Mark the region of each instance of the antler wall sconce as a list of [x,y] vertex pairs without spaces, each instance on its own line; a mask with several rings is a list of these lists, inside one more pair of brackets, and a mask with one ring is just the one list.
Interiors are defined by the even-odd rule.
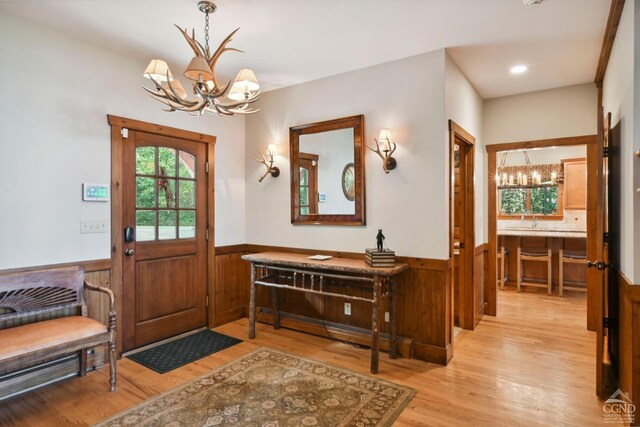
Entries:
[[370,150],[378,154],[383,161],[383,168],[385,173],[388,174],[390,170],[395,169],[397,165],[397,161],[392,157],[393,152],[396,150],[397,146],[392,140],[391,133],[390,129],[381,129],[378,139],[373,138],[376,144],[376,149],[367,146]]
[[273,166],[274,160],[274,155],[277,154],[277,146],[274,144],[268,144],[267,151],[268,159],[262,153],[258,152],[262,159],[254,159],[258,162],[263,164],[266,168],[266,172],[259,178],[258,182],[262,182],[267,175],[271,174],[272,177],[278,177],[280,173],[280,168]]

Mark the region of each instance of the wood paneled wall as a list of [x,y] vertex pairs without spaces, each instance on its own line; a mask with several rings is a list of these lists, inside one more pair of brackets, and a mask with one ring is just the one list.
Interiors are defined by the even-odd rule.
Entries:
[[[398,278],[398,312],[397,316],[398,334],[406,339],[400,349],[409,348],[407,342],[411,343],[410,350],[403,350],[418,359],[446,365],[453,355],[453,281],[451,275],[451,264],[448,260],[402,257],[398,257],[398,261],[410,264],[410,269]],[[241,244],[215,248],[215,268],[216,274],[213,293],[209,294],[212,326],[217,326],[246,316],[249,296],[250,264],[240,259],[243,254],[270,251],[296,252],[314,254],[318,253],[350,258],[361,258],[363,254]],[[342,327],[346,330],[370,329],[371,307],[367,303],[352,302],[352,316],[344,316],[342,302],[337,299],[283,291],[281,295],[281,311],[293,315],[315,319]],[[81,265],[85,268],[86,280],[98,285],[113,289],[111,277],[110,260],[93,261],[0,271],[0,274],[12,272],[59,267],[69,265]],[[107,300],[99,293],[87,291],[86,296],[89,316],[106,324],[108,310]],[[265,289],[261,289],[258,298],[259,306],[267,309],[271,307],[271,300]],[[485,249],[476,249],[476,273],[483,271]],[[483,286],[476,286],[477,294],[482,296]],[[478,316],[482,316],[483,302],[478,308]],[[96,350],[97,359],[102,363],[102,355]],[[484,283],[481,273],[476,279]],[[386,322],[381,332],[387,332]],[[118,291],[115,298],[121,297]]]
[[619,271],[617,275],[618,299],[618,317],[617,322],[618,326],[616,335],[617,345],[614,349],[618,353],[612,356],[617,363],[618,369],[618,386],[623,392],[628,393],[630,398],[637,406],[640,401],[640,285],[634,285]]
[[[413,341],[413,357],[445,365],[451,358],[453,353],[452,339],[453,335],[453,325],[451,316],[453,293],[449,261],[418,258],[399,257],[398,261],[410,264],[410,269],[398,278],[398,335]],[[219,324],[240,318],[245,316],[250,279],[249,274],[249,263],[241,260],[241,254],[275,251],[330,255],[351,258],[361,258],[363,254],[253,245],[236,245],[216,248],[216,290],[213,303],[215,323]],[[371,321],[371,308],[369,304],[358,302],[352,302],[352,316],[345,316],[342,303],[339,299],[282,291],[280,311],[293,315],[342,325],[347,329],[370,329]],[[269,309],[271,305],[271,298],[266,289],[259,288],[258,299],[258,306]],[[384,323],[383,332],[388,331]]]

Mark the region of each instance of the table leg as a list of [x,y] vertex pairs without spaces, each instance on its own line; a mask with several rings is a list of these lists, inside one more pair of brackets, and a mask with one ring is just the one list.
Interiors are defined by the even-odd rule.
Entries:
[[249,319],[249,339],[255,339],[255,327],[256,293],[256,283],[255,285],[256,277],[256,267],[252,262],[251,269],[251,281],[250,296]]
[[277,288],[273,288],[273,292],[272,296],[273,300],[273,308],[274,312],[273,316],[273,325],[274,329],[280,329],[280,323],[279,302],[279,289]]
[[389,310],[390,344],[390,348],[389,353],[391,359],[395,359],[397,356],[397,339],[396,316],[396,287],[390,278],[387,282],[389,298]]
[[373,296],[372,327],[372,335],[371,358],[371,374],[378,374],[379,346],[380,319],[379,317],[380,313],[382,288],[382,279],[379,275],[374,277],[373,292]]

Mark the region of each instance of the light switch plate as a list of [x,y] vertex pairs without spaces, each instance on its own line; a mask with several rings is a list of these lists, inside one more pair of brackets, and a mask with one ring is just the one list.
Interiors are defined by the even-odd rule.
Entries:
[[106,233],[107,231],[106,220],[90,220],[88,221],[81,221],[81,231],[80,229],[81,234],[100,233]]

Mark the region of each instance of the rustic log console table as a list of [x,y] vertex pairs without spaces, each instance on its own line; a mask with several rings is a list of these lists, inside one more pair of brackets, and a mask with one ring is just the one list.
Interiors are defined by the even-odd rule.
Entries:
[[[393,267],[385,268],[370,267],[362,260],[342,258],[333,258],[321,261],[308,259],[308,255],[291,253],[266,252],[262,253],[243,255],[242,259],[251,262],[251,278],[249,328],[249,339],[255,339],[256,303],[256,286],[260,285],[273,288],[274,329],[280,328],[279,297],[279,290],[284,289],[350,300],[370,302],[373,308],[372,319],[371,372],[376,375],[378,369],[381,302],[384,297],[389,298],[390,358],[397,358],[396,346],[397,336],[395,320],[396,287],[392,277],[409,268],[407,264],[397,264]],[[372,298],[351,295],[333,290],[329,292],[328,285],[330,283],[351,283],[371,290]]]

